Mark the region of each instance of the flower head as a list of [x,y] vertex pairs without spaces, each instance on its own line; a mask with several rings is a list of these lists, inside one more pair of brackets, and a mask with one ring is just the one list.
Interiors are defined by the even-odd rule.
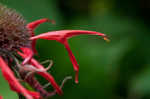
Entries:
[[[0,5],[0,55],[0,68],[4,77],[8,82],[10,86],[11,89],[19,94],[21,94],[27,98],[25,99],[41,99],[44,97],[48,97],[52,96],[57,93],[60,95],[63,93],[62,90],[62,85],[63,87],[65,81],[69,78],[65,78],[61,85],[59,86],[56,82],[53,76],[49,73],[47,71],[52,65],[50,64],[48,68],[44,68],[37,60],[33,58],[33,55],[37,53],[35,46],[36,46],[36,40],[38,39],[55,40],[59,42],[64,45],[68,53],[74,69],[76,73],[75,78],[75,82],[78,83],[78,78],[79,66],[70,48],[67,40],[72,37],[78,35],[85,34],[101,36],[106,40],[107,40],[106,35],[98,32],[93,31],[79,30],[67,30],[53,31],[45,33],[35,36],[34,31],[37,26],[45,22],[51,22],[53,23],[54,21],[44,18],[46,19],[41,19],[30,23],[26,25],[26,23],[22,16],[15,11],[6,7],[2,5]],[[51,84],[54,89],[54,91],[50,92],[44,89],[43,85],[37,80],[34,74],[36,73],[44,78]],[[23,82],[26,83],[31,86],[34,90],[33,92],[29,90],[19,82]],[[17,57],[22,57],[23,61],[19,58]]]
[[4,50],[11,51],[17,50],[21,47],[24,46],[28,47],[30,46],[30,42],[29,37],[30,39],[31,35],[28,31],[29,30],[25,27],[25,23],[26,23],[22,16],[15,11],[11,9],[8,9],[7,7],[0,5],[0,13],[1,11],[0,16],[0,48]]

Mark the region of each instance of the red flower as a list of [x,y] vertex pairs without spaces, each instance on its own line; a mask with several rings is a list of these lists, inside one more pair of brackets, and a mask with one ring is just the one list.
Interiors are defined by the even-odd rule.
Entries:
[[[3,18],[1,19],[0,20],[4,22],[0,27],[3,26],[1,30],[0,28],[0,33],[2,32],[3,34],[0,34],[0,37],[4,35],[4,33],[7,36],[3,39],[5,40],[0,40],[1,47],[0,50],[0,68],[4,77],[8,82],[12,90],[17,92],[18,93],[23,95],[28,99],[41,99],[41,98],[46,96],[47,97],[54,95],[56,92],[61,95],[63,93],[61,89],[62,86],[59,86],[55,81],[55,80],[51,74],[47,72],[47,69],[42,66],[38,61],[33,58],[33,55],[37,53],[36,48],[35,50],[36,40],[39,39],[55,40],[57,41],[64,45],[68,53],[74,69],[76,73],[75,78],[75,82],[78,83],[78,78],[79,66],[70,48],[67,40],[72,37],[75,36],[83,34],[96,35],[101,36],[106,40],[107,40],[106,35],[98,32],[82,30],[67,30],[53,31],[45,33],[35,36],[34,31],[35,28],[42,23],[52,21],[48,19],[41,19],[28,24],[24,28],[24,22],[22,22],[22,19],[15,20],[16,18],[16,13],[12,12],[13,15],[8,14],[9,10],[2,6],[2,8],[0,5],[0,11],[2,11],[2,15],[8,17],[9,19],[8,23],[10,27],[8,28],[5,22]],[[40,75],[46,79],[53,86],[55,90],[52,92],[48,92],[43,89],[42,85],[38,82],[34,76],[34,73],[32,73],[29,78],[28,75],[30,72],[34,72]],[[38,92],[30,91],[28,90],[21,85],[18,79],[14,74],[16,70],[20,77],[21,75],[21,80],[22,80],[30,85]],[[15,56],[14,52],[16,52],[25,60],[20,65],[17,58],[17,56]],[[13,62],[15,62],[15,66],[8,66]],[[8,29],[9,31],[13,31],[11,36],[8,33]],[[17,25],[12,24],[13,22],[17,24]],[[21,31],[23,33],[21,33],[17,31]],[[14,40],[11,41],[10,38]],[[2,99],[2,97],[0,97],[0,99]],[[12,34],[14,33],[16,33],[16,34]],[[12,69],[15,68],[15,70]],[[19,27],[22,26],[21,28]],[[17,49],[19,48],[20,50]]]

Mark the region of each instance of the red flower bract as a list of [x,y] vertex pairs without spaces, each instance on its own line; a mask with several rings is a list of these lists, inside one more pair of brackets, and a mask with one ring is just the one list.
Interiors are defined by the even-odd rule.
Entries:
[[[9,41],[7,42],[3,42],[5,41],[1,40],[2,46],[4,48],[0,48],[0,51],[4,51],[6,53],[0,52],[1,53],[2,53],[0,57],[0,68],[4,77],[8,82],[10,86],[11,90],[23,95],[27,98],[25,99],[40,99],[44,97],[48,97],[53,95],[56,91],[60,96],[63,93],[60,86],[57,84],[54,78],[51,74],[47,72],[47,69],[42,66],[37,60],[33,58],[33,55],[37,53],[35,46],[36,46],[36,40],[38,39],[55,40],[63,44],[67,51],[69,55],[71,61],[73,65],[73,67],[75,71],[75,82],[78,83],[78,80],[79,66],[70,48],[67,40],[72,37],[75,36],[83,34],[91,35],[95,35],[100,36],[104,38],[104,40],[107,40],[107,38],[105,34],[93,31],[81,30],[67,30],[53,31],[45,33],[35,36],[34,31],[37,26],[45,22],[50,22],[54,23],[54,21],[47,19],[41,19],[30,23],[26,25],[26,28],[22,23],[22,19],[19,20],[20,23],[17,24],[22,24],[22,26],[22,28],[18,27],[21,25],[14,26],[16,25],[12,24],[17,15],[15,14],[14,14],[12,19],[12,23],[8,23],[14,28],[16,28],[16,31],[20,30],[19,31],[16,39],[15,34],[12,35],[15,37],[13,37],[14,42],[16,42],[12,47],[8,47],[9,45],[8,46],[9,42],[11,44],[13,43],[8,40],[13,38],[10,35],[11,34],[7,34],[7,29],[4,31],[7,36],[5,39]],[[43,77],[54,87],[54,92],[47,92],[47,91],[43,89],[42,85],[35,79],[34,74],[34,73],[31,74],[31,78],[28,77],[28,80],[25,79],[28,74],[32,72],[34,72]],[[28,90],[20,84],[19,80],[18,79],[14,74],[14,70],[8,65],[13,61],[17,62],[16,63],[15,67],[14,67],[21,76],[23,75],[23,79],[20,80],[23,80],[34,88],[36,92]],[[16,53],[20,56],[25,60],[20,64],[15,60],[17,60],[15,56],[10,52],[8,51],[18,52]],[[10,14],[8,12],[10,11],[5,8],[3,18],[6,15],[11,18]],[[30,34],[21,34],[20,29],[24,28],[22,29],[24,29],[23,33],[24,33],[28,32]],[[36,87],[33,83],[32,85],[32,81],[33,79],[36,83]],[[19,44],[20,45],[16,47],[15,44]],[[0,10],[4,11],[3,10],[3,6]],[[22,40],[25,40],[22,42],[20,42]],[[20,41],[18,41],[16,40],[19,39]],[[23,72],[20,71],[23,69]],[[0,98],[1,99],[2,99],[1,95]],[[25,37],[25,39],[23,38],[22,37]],[[20,50],[16,49],[19,48]],[[21,36],[21,39],[19,37]],[[30,35],[31,37],[28,36]],[[6,58],[9,57],[8,59]],[[1,37],[1,33],[0,35]]]
[[70,59],[73,65],[75,72],[76,70],[75,82],[78,83],[78,75],[79,67],[74,55],[73,54],[69,46],[67,39],[72,37],[75,36],[83,34],[96,35],[104,37],[104,39],[106,39],[106,35],[101,33],[92,31],[78,30],[61,30],[59,31],[54,31],[38,35],[38,36],[31,37],[31,40],[41,39],[54,40],[55,40],[63,44],[68,52],[69,54]]

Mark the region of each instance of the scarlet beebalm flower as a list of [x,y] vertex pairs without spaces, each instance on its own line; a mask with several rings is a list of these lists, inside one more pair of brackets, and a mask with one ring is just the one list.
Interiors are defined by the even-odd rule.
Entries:
[[[46,19],[41,19],[30,23],[26,25],[25,21],[16,11],[9,9],[6,7],[2,5],[0,5],[0,55],[0,68],[4,77],[8,82],[10,86],[11,90],[12,90],[26,97],[26,99],[41,99],[44,97],[48,97],[53,96],[56,92],[60,95],[63,93],[61,89],[64,83],[64,80],[61,86],[58,85],[55,81],[55,80],[51,74],[47,72],[48,69],[43,67],[37,60],[33,58],[33,55],[37,53],[36,48],[35,50],[36,40],[38,39],[55,40],[63,44],[68,52],[69,56],[74,68],[75,72],[76,72],[75,77],[75,82],[78,83],[78,78],[79,66],[70,48],[67,40],[72,37],[78,35],[85,34],[101,36],[106,40],[108,40],[107,39],[106,35],[98,32],[93,31],[79,30],[67,30],[53,31],[45,33],[35,36],[34,31],[37,26],[45,22],[54,22],[50,20],[45,18]],[[54,90],[53,92],[47,92],[36,78],[33,73],[36,73],[40,75],[46,79],[53,86]],[[21,85],[20,81],[22,81],[27,83],[36,91],[31,91],[26,89],[25,87]],[[21,60],[17,56],[21,56],[23,60],[21,63]],[[14,75],[18,73],[18,76]],[[65,81],[67,80],[66,78]]]

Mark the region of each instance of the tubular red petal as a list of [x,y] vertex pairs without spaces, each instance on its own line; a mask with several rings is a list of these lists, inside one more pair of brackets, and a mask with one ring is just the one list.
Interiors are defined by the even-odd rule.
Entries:
[[[54,88],[55,88],[57,93],[61,95],[63,93],[61,89],[55,81],[55,80],[52,75],[46,72],[38,72],[38,74],[42,76],[51,83]],[[32,65],[39,69],[44,69],[44,67],[38,62],[36,60],[32,58],[30,62]],[[24,58],[28,57],[24,54],[20,52],[17,53]]]
[[83,34],[96,35],[104,37],[106,37],[106,35],[98,32],[93,31],[79,30],[61,30],[59,31],[53,31],[41,34],[30,38],[32,40],[40,39],[55,40],[59,41],[65,39],[67,39],[71,37]]
[[38,72],[38,74],[42,76],[51,83],[54,88],[55,88],[57,93],[60,95],[64,94],[63,93],[61,89],[57,84],[54,79],[53,76],[46,72]]
[[22,63],[23,65],[29,62],[31,59],[33,55],[33,51],[29,48],[25,47],[21,47],[23,48],[20,48],[25,55],[27,56]]
[[[35,35],[34,32],[35,28],[41,24],[47,22],[55,23],[55,21],[53,20],[49,20],[51,19],[43,18],[45,19],[40,19],[32,22],[28,24],[27,25],[26,27],[29,31],[32,37],[33,36]],[[37,54],[36,47],[35,49],[36,41],[37,40],[33,40],[32,42],[32,46],[33,52]]]
[[16,89],[28,99],[33,99],[33,98],[28,92],[18,81],[15,77],[12,71],[11,70],[2,58],[1,56],[0,59],[0,67],[2,71],[2,73],[4,77],[8,82],[9,84],[15,86]]
[[69,55],[71,61],[73,65],[74,69],[76,73],[75,78],[75,83],[78,83],[78,78],[79,66],[76,60],[74,55],[73,54],[67,41],[63,41],[65,42],[63,43]]
[[46,18],[42,18],[44,19],[40,19],[32,22],[28,24],[27,25],[26,27],[30,30],[34,31],[35,28],[41,24],[46,22],[50,22],[54,23],[54,21]]
[[[52,75],[46,72],[38,72],[38,74],[42,76],[51,83],[54,88],[56,89],[57,93],[61,95],[63,93],[61,89],[57,84],[55,81],[55,80]],[[40,69],[44,69],[44,67],[34,59],[31,59],[31,64],[34,64],[32,65]]]

